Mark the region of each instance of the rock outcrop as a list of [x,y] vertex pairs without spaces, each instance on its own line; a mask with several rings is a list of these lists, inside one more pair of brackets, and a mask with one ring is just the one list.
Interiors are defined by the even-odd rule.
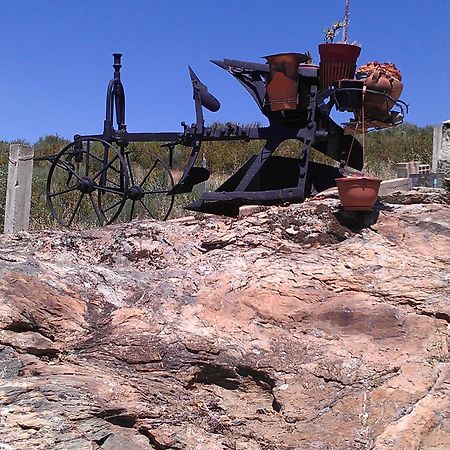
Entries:
[[338,211],[337,199],[315,200],[287,207],[271,207],[239,219],[198,216],[163,222],[144,221],[86,231],[51,231],[0,237],[0,449],[120,450],[161,449],[236,450],[283,449],[378,450],[450,449],[450,359],[448,351],[450,330],[450,208],[448,194],[433,195],[432,203],[416,203],[406,194],[380,206],[376,214],[361,220]]

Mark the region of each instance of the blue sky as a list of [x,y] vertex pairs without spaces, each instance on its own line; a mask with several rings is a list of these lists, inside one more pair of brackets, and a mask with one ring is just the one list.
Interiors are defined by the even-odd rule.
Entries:
[[[1,0],[0,5],[0,51],[1,59],[0,80],[0,140],[9,140],[21,138],[33,143],[41,136],[55,134],[71,139],[73,134],[101,133],[104,116],[106,85],[112,75],[112,52],[124,53],[122,74],[127,96],[127,123],[129,131],[179,131],[181,121],[192,122],[194,118],[192,94],[187,68],[188,63],[223,105],[220,112],[206,115],[207,121],[266,122],[249,95],[228,73],[210,63],[210,59],[229,58],[262,62],[261,56],[285,51],[310,52],[318,62],[317,45],[323,41],[323,29],[343,17],[345,0],[230,0],[226,1],[138,0]],[[439,123],[450,118],[450,38],[449,34],[450,0],[401,0],[380,2],[351,0],[350,40],[363,45],[359,65],[373,60],[394,62],[401,71],[404,79],[402,99],[410,104],[410,113],[405,120],[421,126]]]

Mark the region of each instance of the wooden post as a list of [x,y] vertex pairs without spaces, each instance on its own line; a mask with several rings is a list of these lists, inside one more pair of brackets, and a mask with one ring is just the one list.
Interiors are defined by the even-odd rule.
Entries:
[[442,128],[443,128],[442,124],[439,125],[434,127],[433,132],[433,144],[432,167],[432,173],[436,173],[438,169],[438,162],[441,150],[442,142]]
[[15,233],[21,231],[27,231],[29,226],[30,211],[31,205],[31,196],[32,178],[34,149],[30,145],[22,144],[11,144],[10,147],[6,199],[4,229],[4,233]]

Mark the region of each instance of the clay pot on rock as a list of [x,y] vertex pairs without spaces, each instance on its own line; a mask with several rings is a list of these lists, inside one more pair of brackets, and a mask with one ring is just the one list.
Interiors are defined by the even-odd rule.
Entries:
[[335,181],[337,186],[340,200],[345,210],[352,211],[372,211],[375,203],[377,199],[380,186],[382,180],[374,177],[369,177],[362,176],[358,177],[337,178]]
[[360,46],[341,43],[325,43],[319,45],[320,63],[320,87],[322,90],[333,86],[334,83],[343,79],[352,79],[355,74],[357,60],[361,51]]
[[298,108],[298,70],[300,62],[305,62],[308,58],[306,55],[297,53],[283,53],[266,56],[265,57],[269,65],[270,72],[267,87],[267,93],[272,111],[290,110],[294,110]]

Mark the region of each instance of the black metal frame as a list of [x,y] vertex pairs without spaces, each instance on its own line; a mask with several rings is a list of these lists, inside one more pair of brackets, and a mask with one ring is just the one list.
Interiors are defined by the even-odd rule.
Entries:
[[[207,179],[210,173],[204,168],[194,166],[203,141],[264,140],[265,144],[259,153],[242,168],[239,179],[226,183],[215,192],[204,193],[201,199],[188,205],[188,209],[234,215],[241,204],[248,203],[261,203],[300,202],[312,192],[311,180],[307,183],[310,154],[313,147],[336,161],[359,170],[363,165],[361,144],[351,136],[344,134],[344,130],[330,118],[332,107],[340,107],[335,95],[346,90],[333,88],[319,91],[319,78],[318,69],[300,65],[298,74],[300,83],[305,82],[309,86],[307,107],[302,110],[284,111],[272,111],[267,100],[266,86],[269,69],[268,65],[227,59],[212,62],[229,72],[245,87],[269,121],[269,126],[263,127],[233,125],[205,127],[203,107],[215,112],[221,105],[209,92],[189,66],[189,71],[193,88],[196,122],[189,126],[182,121],[182,132],[163,132],[129,133],[125,123],[125,92],[120,75],[122,54],[114,53],[114,75],[108,85],[106,99],[106,113],[102,135],[74,135],[75,149],[77,142],[99,139],[109,144],[118,144],[122,158],[126,159],[126,146],[132,142],[159,142],[168,148],[170,162],[176,145],[191,147],[191,154],[180,181],[168,192],[168,196],[192,191],[194,185]],[[274,158],[273,154],[281,143],[291,138],[301,142],[299,158],[289,163],[298,166],[296,182],[288,187],[253,189],[254,181],[264,170],[265,165]],[[128,186],[124,175],[120,188],[128,192],[133,186]],[[350,97],[353,89],[346,89]]]

